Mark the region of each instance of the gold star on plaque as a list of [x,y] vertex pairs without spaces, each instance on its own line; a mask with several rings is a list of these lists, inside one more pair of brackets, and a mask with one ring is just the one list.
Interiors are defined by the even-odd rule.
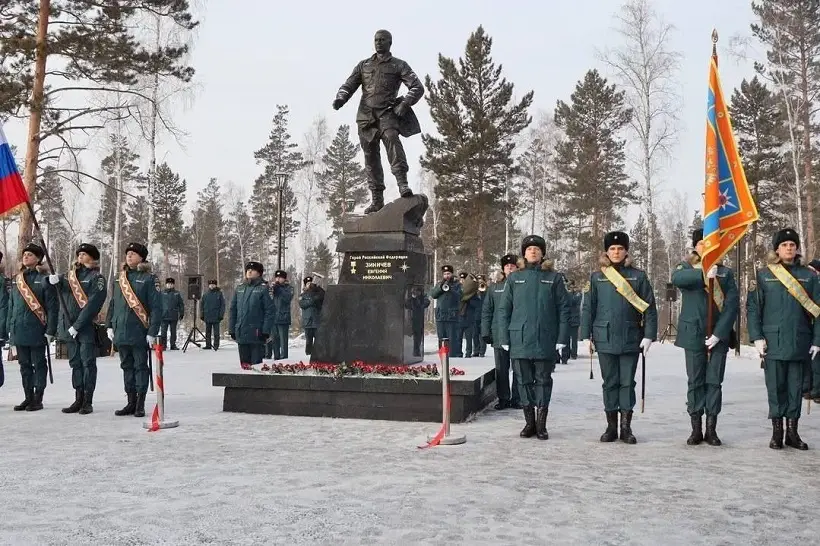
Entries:
[[356,274],[356,261],[351,261],[350,264],[350,273],[352,274]]

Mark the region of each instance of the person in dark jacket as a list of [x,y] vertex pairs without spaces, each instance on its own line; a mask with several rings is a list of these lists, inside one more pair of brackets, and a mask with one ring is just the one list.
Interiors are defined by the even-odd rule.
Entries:
[[40,246],[30,243],[22,250],[22,269],[13,279],[7,318],[10,344],[16,347],[25,397],[24,401],[12,409],[16,411],[37,411],[43,409],[43,397],[46,386],[47,372],[46,350],[56,334],[58,317],[58,301],[56,291],[48,282],[46,273],[47,269],[40,266],[45,253]]
[[303,279],[303,290],[299,298],[299,305],[302,312],[302,324],[305,334],[306,344],[305,349],[307,356],[312,353],[313,346],[316,332],[319,326],[322,306],[325,295],[325,291],[318,285],[313,283],[313,276],[308,276]]
[[468,358],[478,355],[474,352],[478,349],[473,345],[474,337],[474,330],[476,323],[476,316],[480,317],[480,301],[478,297],[478,283],[474,275],[462,271],[459,275],[462,289],[462,296],[459,309],[459,320],[457,344],[458,353],[461,354],[464,347],[463,357]]
[[205,326],[205,349],[209,349],[218,350],[220,338],[220,325],[224,317],[226,306],[224,296],[221,290],[218,286],[217,280],[208,280],[208,291],[202,297],[200,304],[200,310]]
[[[722,383],[724,378],[727,355],[739,306],[739,294],[732,270],[724,265],[716,264],[704,273],[701,262],[704,249],[703,229],[693,231],[693,253],[688,259],[677,266],[672,275],[671,281],[681,292],[682,305],[678,321],[675,345],[684,349],[688,381],[687,406],[693,431],[687,441],[687,445],[697,445],[704,441],[713,446],[722,445],[716,431],[717,417],[722,407]],[[707,286],[708,279],[714,279],[714,296],[712,300],[712,332],[707,336],[707,317],[710,303]],[[702,416],[706,413],[706,434],[703,433]]]
[[560,359],[562,364],[567,364],[569,359],[577,359],[578,343],[578,335],[580,323],[580,317],[582,297],[581,293],[577,290],[574,282],[570,281],[568,285],[569,291],[570,318],[569,321],[569,343],[561,352]]
[[229,335],[238,344],[240,363],[243,369],[249,369],[255,364],[259,364],[263,361],[264,346],[270,336],[270,332],[273,326],[275,313],[274,303],[270,293],[268,283],[261,279],[265,269],[260,262],[250,261],[245,266],[245,281],[237,286],[231,302],[229,320]]
[[176,344],[178,321],[183,320],[185,311],[184,300],[180,292],[175,289],[175,279],[170,277],[166,279],[165,289],[162,294],[163,317],[162,321],[160,338],[163,349],[167,348],[168,334],[168,330],[170,329],[171,350],[179,350]]
[[806,358],[815,359],[820,352],[820,281],[807,267],[802,266],[797,256],[800,240],[796,230],[786,227],[773,235],[772,248],[767,257],[767,267],[759,269],[754,283],[750,283],[747,301],[747,321],[749,336],[759,354],[764,360],[764,372],[772,430],[772,437],[768,447],[782,450],[784,443],[784,417],[786,422],[785,445],[801,450],[807,450],[808,446],[799,436],[798,425],[801,414],[801,392]]
[[453,266],[444,264],[441,268],[443,280],[431,288],[430,296],[437,301],[435,315],[439,344],[444,339],[448,339],[450,346],[450,356],[454,358],[462,356],[461,348],[458,342],[458,315],[462,294],[461,285],[453,276]]
[[524,438],[535,436],[543,441],[549,438],[546,425],[553,384],[552,374],[555,367],[555,355],[567,344],[569,312],[567,292],[563,275],[553,270],[553,261],[545,259],[546,243],[542,236],[530,235],[523,239],[521,246],[522,257],[518,263],[518,270],[509,275],[502,298],[499,325],[500,340],[503,350],[508,350],[519,379],[519,394],[524,407],[525,425],[519,435]]
[[494,283],[489,287],[483,303],[481,329],[482,338],[485,343],[492,346],[494,351],[496,374],[496,387],[498,402],[495,406],[496,411],[511,407],[521,409],[520,399],[517,375],[514,369],[512,386],[510,382],[510,352],[502,347],[500,330],[501,304],[508,276],[517,270],[518,257],[510,253],[501,258],[502,271]]
[[[1,349],[5,348],[8,338],[8,333],[7,320],[9,300],[10,285],[8,279],[2,274],[0,274],[0,387],[4,386],[5,375]],[[0,251],[0,263],[2,263],[3,253]]]
[[[803,378],[803,398],[807,400],[811,399],[815,404],[820,404],[820,358],[812,358],[808,357],[806,361]],[[816,275],[820,274],[820,260],[814,259],[806,266]]]
[[413,356],[423,356],[424,318],[425,310],[430,306],[430,300],[420,287],[415,286],[410,289],[410,293],[405,303],[405,308],[410,312],[410,316],[413,338]]
[[640,355],[646,354],[657,335],[657,310],[651,284],[645,272],[633,267],[628,256],[629,236],[620,230],[606,233],[603,240],[604,251],[599,262],[601,270],[591,274],[589,288],[584,298],[580,331],[580,338],[587,341],[587,349],[590,353],[597,348],[603,383],[602,388],[607,427],[599,441],[612,442],[618,439],[618,417],[620,412],[620,439],[625,443],[634,445],[637,441],[630,426],[636,401],[635,386],[635,376]]
[[85,242],[76,249],[76,262],[69,272],[60,276],[53,274],[49,276],[49,281],[62,295],[67,309],[59,317],[59,338],[66,344],[70,366],[72,371],[72,385],[75,391],[75,401],[67,407],[62,409],[62,413],[87,415],[93,412],[93,396],[96,388],[97,372],[97,341],[95,319],[101,310],[107,297],[106,279],[100,274],[99,265],[100,253],[96,246]]
[[274,282],[270,287],[271,295],[274,301],[275,315],[271,330],[272,356],[274,360],[288,359],[288,353],[289,331],[292,321],[291,312],[291,304],[294,294],[293,287],[289,284],[286,271],[282,270],[276,270],[274,278]]
[[151,271],[151,265],[147,262],[148,250],[146,246],[140,243],[131,243],[126,247],[125,262],[114,283],[108,314],[108,336],[117,347],[122,371],[127,402],[123,408],[114,412],[116,416],[126,416],[145,417],[145,401],[150,379],[150,373],[148,365],[148,353],[155,344],[163,315],[162,299],[159,280]]
[[478,357],[484,357],[486,354],[487,345],[483,340],[481,333],[482,311],[485,299],[487,296],[488,285],[486,276],[482,274],[476,276],[478,284],[478,290],[477,294],[478,300],[477,310],[475,314],[475,323],[473,329],[473,356]]

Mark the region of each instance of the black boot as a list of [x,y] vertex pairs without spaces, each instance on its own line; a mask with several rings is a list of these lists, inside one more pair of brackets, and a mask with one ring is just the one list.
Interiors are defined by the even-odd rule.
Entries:
[[706,415],[706,430],[705,439],[706,443],[712,446],[720,446],[723,445],[716,432],[717,415]]
[[384,206],[383,190],[371,190],[371,204],[364,210],[364,214],[370,214],[381,210]]
[[770,449],[783,449],[783,443],[784,437],[783,418],[771,418],[773,434],[772,432],[772,438],[769,445]]
[[32,402],[34,395],[33,389],[25,389],[24,394],[25,392],[25,397],[24,401],[17,405],[13,407],[13,411],[25,411]]
[[607,423],[607,428],[600,438],[600,442],[613,442],[618,439],[618,411],[609,411],[605,412]]
[[136,393],[127,393],[127,404],[121,409],[114,412],[115,416],[122,416],[133,415],[135,410],[136,402]]
[[631,411],[622,411],[620,413],[621,418],[620,427],[620,438],[622,442],[629,444],[636,444],[637,441],[631,430],[631,423],[633,412]]
[[548,432],[546,426],[546,422],[548,414],[548,407],[539,407],[537,412],[536,433],[536,437],[541,440],[547,440],[549,437]]
[[133,414],[136,417],[145,417],[145,403],[146,393],[141,393],[137,394],[136,401],[135,410]]
[[37,389],[35,388],[32,400],[30,404],[26,407],[26,411],[38,411],[43,409],[43,405],[42,402],[44,393],[43,389]]
[[[692,433],[686,441],[687,445],[699,445],[704,439],[702,427],[702,414],[698,413],[699,414],[690,414],[691,423],[692,429]],[[708,424],[708,418],[707,421]]]
[[785,445],[801,450],[808,450],[808,445],[804,442],[803,442],[798,433],[798,419],[786,419]]
[[70,414],[71,413],[78,413],[83,404],[83,398],[84,394],[82,389],[75,389],[75,401],[71,405],[67,407],[62,409],[62,413]]
[[521,438],[530,438],[536,434],[535,413],[535,408],[532,406],[525,406],[523,409],[526,424],[520,433]]
[[503,410],[510,407],[510,403],[507,401],[498,399],[500,400],[494,405],[494,409],[497,410]]
[[85,415],[89,414],[93,412],[93,391],[85,391],[83,397],[83,402],[82,406],[79,411],[79,415]]

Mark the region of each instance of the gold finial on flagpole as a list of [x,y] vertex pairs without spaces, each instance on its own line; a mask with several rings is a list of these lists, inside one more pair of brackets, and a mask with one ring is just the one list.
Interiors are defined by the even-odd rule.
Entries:
[[718,41],[718,34],[717,30],[713,28],[711,35],[712,42],[713,44],[712,53],[712,57],[716,60],[717,58],[717,54],[716,45]]

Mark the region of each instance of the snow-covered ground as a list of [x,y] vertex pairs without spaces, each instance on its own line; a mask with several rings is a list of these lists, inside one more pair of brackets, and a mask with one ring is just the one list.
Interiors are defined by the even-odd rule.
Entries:
[[[73,399],[67,361],[55,361],[55,383],[46,390],[44,412],[12,412],[22,395],[16,363],[6,364],[6,384],[0,391],[0,544],[31,545],[246,544],[763,544],[814,544],[820,530],[820,407],[801,420],[801,433],[812,449],[808,452],[768,450],[770,432],[762,371],[753,355],[729,358],[719,432],[725,447],[685,446],[690,424],[685,411],[686,383],[682,351],[668,344],[653,346],[648,358],[646,414],[636,414],[633,424],[639,443],[634,446],[598,443],[603,427],[599,370],[590,381],[588,359],[557,368],[547,441],[517,437],[523,421],[519,410],[485,411],[474,422],[452,428],[468,437],[466,445],[419,450],[417,446],[438,427],[432,424],[230,414],[221,412],[222,390],[211,386],[211,372],[239,370],[235,348],[227,345],[219,351],[167,352],[166,362],[167,417],[180,420],[180,428],[149,433],[142,428],[142,419],[111,414],[125,403],[117,357],[101,359],[94,415],[63,415],[59,410]],[[453,366],[478,366],[477,359],[453,360]],[[302,356],[294,346],[291,361]]]

